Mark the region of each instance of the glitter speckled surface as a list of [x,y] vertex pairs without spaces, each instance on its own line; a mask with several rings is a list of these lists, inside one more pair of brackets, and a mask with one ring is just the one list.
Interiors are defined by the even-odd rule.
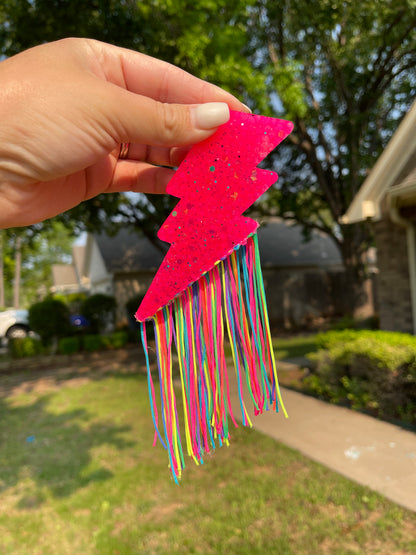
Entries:
[[165,306],[235,248],[246,242],[248,236],[258,228],[257,222],[242,215],[277,179],[277,173],[256,168],[258,164],[291,132],[293,125],[288,121],[231,111],[230,121],[219,128],[213,136],[193,147],[168,185],[167,192],[181,199],[160,229],[158,235],[161,240],[168,242],[171,246],[136,314],[138,320],[143,321],[153,316],[161,307]]

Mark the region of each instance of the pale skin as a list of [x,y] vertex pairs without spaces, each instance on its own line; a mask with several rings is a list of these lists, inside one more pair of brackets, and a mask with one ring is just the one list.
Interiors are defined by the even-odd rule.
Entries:
[[[139,53],[87,39],[66,39],[33,48],[0,63],[0,228],[30,225],[61,213],[101,193],[126,191],[164,193],[173,170],[157,166],[178,166],[192,145],[208,137],[229,118],[229,109],[248,111],[235,97],[220,88],[196,78],[174,66]],[[127,159],[119,159],[121,143],[130,143]]]

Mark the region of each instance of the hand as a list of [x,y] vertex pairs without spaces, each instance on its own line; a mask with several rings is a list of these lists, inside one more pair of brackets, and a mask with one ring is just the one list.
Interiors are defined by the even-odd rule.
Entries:
[[[28,225],[56,215],[100,193],[124,191],[163,193],[173,171],[159,166],[178,166],[192,145],[204,139],[229,119],[229,109],[248,111],[236,98],[218,87],[198,79],[174,66],[139,53],[87,39],[66,39],[33,48],[0,63],[0,228]],[[130,143],[127,159],[119,159],[120,143]]]

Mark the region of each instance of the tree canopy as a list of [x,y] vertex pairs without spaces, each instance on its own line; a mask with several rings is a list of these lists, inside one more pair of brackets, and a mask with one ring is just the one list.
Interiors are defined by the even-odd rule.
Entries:
[[[0,3],[0,52],[7,56],[32,45],[66,36],[88,36],[138,50],[174,63],[198,76],[216,83],[237,95],[258,113],[291,119],[295,122],[295,131],[270,159],[280,176],[277,186],[256,207],[264,214],[277,214],[303,225],[306,235],[314,228],[329,234],[340,248],[352,287],[351,292],[352,306],[359,302],[360,285],[365,275],[363,255],[371,240],[371,232],[367,224],[341,225],[339,220],[415,97],[416,75],[416,4],[414,0],[303,0],[229,0],[97,0],[87,3],[76,0],[14,0]],[[127,224],[136,227],[154,241],[156,231],[176,200],[168,197],[145,197],[141,195],[103,195],[61,216],[64,222],[77,221],[82,228],[114,230]]]

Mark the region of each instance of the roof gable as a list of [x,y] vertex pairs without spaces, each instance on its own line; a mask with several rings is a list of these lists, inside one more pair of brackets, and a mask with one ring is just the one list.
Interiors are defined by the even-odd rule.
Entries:
[[[409,186],[408,177],[413,175],[413,170],[416,166],[416,101],[409,110],[383,152],[355,197],[347,212],[341,219],[341,223],[354,223],[369,218],[380,219],[380,202],[393,186],[401,185],[401,180],[405,180]],[[410,186],[416,189],[416,181],[412,181]]]
[[135,232],[131,232],[127,229],[123,229],[113,236],[109,236],[104,233],[100,234],[94,234],[94,238],[99,249],[108,272],[144,271],[158,268],[162,261],[164,256],[147,238]]

